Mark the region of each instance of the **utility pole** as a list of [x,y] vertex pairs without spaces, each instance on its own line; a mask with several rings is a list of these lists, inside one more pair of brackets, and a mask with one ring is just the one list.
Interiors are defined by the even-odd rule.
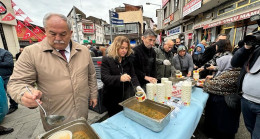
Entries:
[[80,43],[79,38],[78,27],[77,22],[77,18],[78,18],[76,14],[76,10],[74,5],[73,7],[74,11],[74,17],[76,25],[76,32],[77,38],[77,42]]
[[109,14],[110,26],[110,37],[111,43],[112,45],[112,39],[113,41],[112,34],[112,23],[111,14],[111,10],[109,10]]

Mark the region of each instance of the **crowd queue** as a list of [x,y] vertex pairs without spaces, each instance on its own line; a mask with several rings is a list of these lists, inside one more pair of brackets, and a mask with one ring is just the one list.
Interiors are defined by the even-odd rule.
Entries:
[[[0,49],[0,72],[5,84],[5,88],[10,96],[10,104],[9,114],[18,109],[18,103],[31,109],[38,107],[37,101],[41,104],[46,111],[48,115],[64,115],[66,118],[62,124],[81,117],[88,118],[88,105],[96,107],[98,99],[96,74],[93,62],[91,57],[96,56],[102,56],[101,73],[101,79],[104,84],[103,90],[104,104],[107,108],[110,117],[122,110],[118,103],[130,97],[135,95],[135,91],[140,91],[145,92],[145,85],[148,83],[159,83],[162,77],[170,77],[175,76],[176,71],[181,71],[184,76],[192,77],[193,70],[200,70],[200,78],[205,78],[204,91],[210,94],[206,105],[205,112],[205,123],[207,136],[215,138],[234,138],[239,126],[239,118],[242,111],[246,127],[254,139],[260,138],[260,89],[256,86],[260,84],[260,75],[259,71],[260,63],[260,47],[248,45],[242,41],[239,42],[239,47],[233,50],[227,35],[220,33],[215,41],[209,47],[204,39],[190,52],[186,46],[181,43],[180,39],[167,40],[158,47],[154,47],[157,35],[152,29],[147,29],[143,34],[141,44],[133,48],[130,47],[130,42],[128,38],[123,36],[117,36],[109,47],[103,47],[83,46],[71,40],[72,31],[70,23],[64,15],[53,13],[49,13],[43,18],[43,22],[46,32],[46,38],[41,42],[28,46],[17,55],[17,60],[14,67],[11,53],[3,49]],[[56,127],[45,122],[43,110],[39,109],[44,129],[47,131]],[[0,126],[0,135],[10,133],[13,129]],[[29,87],[32,92],[32,94],[25,88]]]

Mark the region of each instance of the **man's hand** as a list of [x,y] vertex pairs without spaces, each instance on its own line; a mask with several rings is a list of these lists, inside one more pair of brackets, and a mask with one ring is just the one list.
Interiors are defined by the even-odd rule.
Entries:
[[93,108],[97,105],[97,101],[99,100],[95,99],[90,99],[90,106],[94,107]]
[[163,64],[167,66],[172,64],[171,63],[169,60],[165,59],[163,62]]
[[152,83],[157,83],[157,79],[153,78],[154,77],[145,76],[145,78],[144,79],[149,82]]
[[38,101],[41,105],[42,103],[43,102],[39,99],[42,97],[42,92],[38,90],[31,90],[32,94],[28,92],[25,92],[23,96],[21,97],[21,101],[23,105],[29,108],[38,107],[38,105],[36,101]]

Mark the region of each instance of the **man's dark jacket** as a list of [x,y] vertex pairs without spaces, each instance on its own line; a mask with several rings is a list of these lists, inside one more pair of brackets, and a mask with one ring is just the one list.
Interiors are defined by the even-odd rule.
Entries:
[[252,54],[252,57],[250,58],[249,65],[249,69],[253,68],[251,67],[253,66],[260,55],[260,46],[256,47],[256,49],[245,49],[245,47],[243,47],[236,51],[236,52],[233,57],[231,61],[231,65],[234,67],[242,67],[239,77],[238,86],[238,91],[240,92],[242,89],[242,85],[244,77],[247,72],[246,71],[246,67],[248,63],[248,60],[251,54]]
[[144,79],[145,76],[148,76],[156,78],[156,54],[154,49],[152,48],[148,49],[143,43],[141,45],[137,46],[133,49],[134,51],[134,62],[135,72],[138,78],[140,85],[143,86],[147,83],[149,82]]
[[13,71],[14,65],[13,58],[12,54],[8,51],[4,49],[0,48],[0,77],[1,75],[3,79],[5,82],[7,78],[8,79],[11,75]]

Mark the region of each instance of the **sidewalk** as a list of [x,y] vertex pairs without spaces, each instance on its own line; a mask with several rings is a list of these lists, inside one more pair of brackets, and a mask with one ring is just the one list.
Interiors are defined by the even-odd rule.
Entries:
[[[14,131],[12,133],[5,135],[0,136],[0,139],[34,139],[40,134],[45,132],[42,125],[38,108],[36,109],[30,109],[23,106],[19,105],[19,107],[14,113],[7,115],[6,116],[1,124],[1,125],[6,127],[10,127],[14,128]],[[107,112],[102,113],[104,114],[99,114],[93,111],[89,110],[88,123],[91,124],[97,122],[101,120],[107,116]]]

